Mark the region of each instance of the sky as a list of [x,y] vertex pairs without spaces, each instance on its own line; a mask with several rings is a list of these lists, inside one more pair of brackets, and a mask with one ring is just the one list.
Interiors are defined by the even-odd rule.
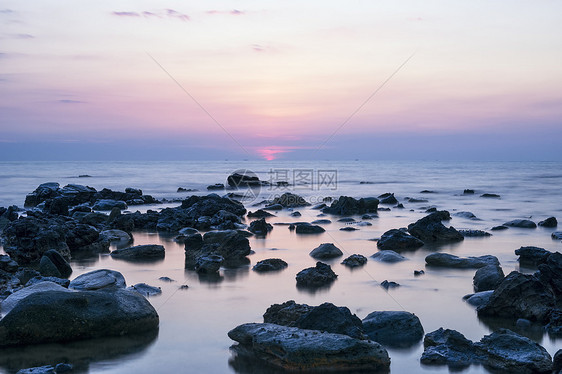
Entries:
[[398,1],[353,0],[349,1],[150,1],[0,0],[0,160],[173,160],[272,159],[477,160],[562,160],[562,1],[458,1],[454,0]]

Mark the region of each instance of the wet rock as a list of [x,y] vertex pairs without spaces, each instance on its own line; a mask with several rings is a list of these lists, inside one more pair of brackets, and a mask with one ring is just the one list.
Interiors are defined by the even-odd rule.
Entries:
[[304,198],[298,195],[287,192],[278,197],[275,198],[272,202],[273,205],[278,204],[285,208],[292,208],[308,206],[310,205]]
[[342,264],[348,267],[353,268],[362,266],[366,264],[368,260],[365,256],[358,254],[352,254],[352,255],[348,257],[342,261]]
[[[243,204],[238,201],[227,198],[223,198],[215,194],[210,194],[206,196],[192,196],[185,200],[183,200],[181,206],[175,209],[176,211],[180,211],[185,214],[185,216],[193,220],[203,216],[213,217],[221,211],[225,211],[231,213],[236,216],[240,217],[246,214],[246,210],[243,205]],[[189,225],[182,225],[181,228],[186,226],[193,227]]]
[[40,292],[49,291],[69,291],[69,290],[56,283],[46,281],[44,282],[40,282],[21,289],[15,292],[2,301],[0,309],[2,315],[6,315],[22,300],[32,294]]
[[476,192],[472,189],[465,189],[463,192],[464,195],[471,195],[475,193]]
[[99,233],[100,240],[107,241],[115,245],[119,248],[127,245],[133,242],[132,236],[126,232],[122,230],[114,229],[109,230],[104,230]]
[[186,251],[192,251],[201,249],[203,245],[203,237],[200,233],[196,233],[194,234],[188,235],[183,238],[183,241],[185,248]]
[[252,187],[257,187],[262,185],[263,183],[257,176],[255,173],[249,170],[240,170],[230,174],[227,178],[227,184],[231,187],[237,188]]
[[269,323],[292,327],[297,327],[297,324],[300,319],[311,311],[315,307],[304,304],[297,304],[294,300],[290,300],[281,304],[274,304],[269,307],[263,315],[264,323]]
[[347,307],[338,307],[330,303],[324,303],[314,307],[307,313],[302,316],[297,320],[296,327],[305,329],[346,335],[355,338],[360,339],[364,339],[363,329],[361,321],[356,315],[352,314]]
[[240,259],[249,255],[251,250],[248,239],[246,237],[235,230],[226,230],[222,231],[214,231],[205,233],[203,237],[203,245],[200,252],[207,253],[213,253],[221,255],[226,260],[233,260]]
[[37,270],[25,267],[23,267],[16,270],[15,274],[16,278],[18,278],[21,284],[24,285],[31,279],[35,277],[40,277],[41,275]]
[[44,183],[40,185],[31,193],[27,195],[25,200],[24,207],[34,207],[38,205],[48,199],[53,198],[57,196],[60,185],[54,182],[50,182],[48,183]]
[[18,269],[19,266],[17,262],[13,260],[10,256],[6,255],[0,255],[0,269],[9,273],[14,273],[19,270]]
[[360,229],[351,226],[347,226],[339,229],[341,230],[339,231],[356,231]]
[[487,232],[482,230],[466,229],[461,229],[457,231],[464,237],[484,237],[491,236],[491,234]]
[[538,226],[540,226],[548,228],[552,228],[557,227],[557,225],[558,223],[556,218],[554,217],[550,217],[540,222],[539,221]]
[[464,299],[470,304],[476,307],[483,305],[488,303],[493,293],[493,289],[488,291],[484,291],[469,295],[465,296]]
[[218,272],[220,268],[222,263],[224,262],[224,258],[222,256],[214,254],[208,254],[210,255],[205,255],[197,257],[195,264],[195,269],[198,273],[207,274],[213,274]]
[[539,271],[536,274],[540,281],[547,285],[551,287],[556,297],[562,302],[562,254],[559,252],[555,252],[548,257],[545,263],[539,265],[538,268]]
[[332,221],[328,219],[318,219],[320,220],[315,220],[310,223],[318,225],[323,224],[330,224]]
[[288,265],[287,263],[281,259],[276,258],[272,258],[270,259],[265,259],[258,262],[254,265],[253,270],[259,272],[279,271],[289,266]]
[[380,283],[380,286],[386,290],[393,288],[401,287],[399,286],[401,285],[397,283],[393,281],[392,281],[385,280]]
[[367,315],[362,322],[364,332],[371,339],[386,346],[405,348],[410,347],[418,343],[424,337],[424,331],[421,323],[418,317],[411,313],[404,311],[376,311]]
[[377,242],[377,247],[382,250],[392,250],[396,251],[409,250],[413,250],[418,248],[424,245],[423,241],[401,230],[396,229],[392,229],[385,232]]
[[316,288],[328,285],[335,281],[337,279],[337,275],[333,271],[330,266],[321,262],[317,262],[315,267],[307,268],[299,272],[296,276],[297,286],[299,287]]
[[271,324],[264,324],[251,323],[241,325],[230,331],[227,335],[240,344],[232,348],[239,355],[249,355],[275,367],[291,370],[307,371],[312,370],[348,371],[357,370],[388,370],[390,365],[390,359],[385,349],[376,342],[356,339],[345,335],[328,333],[312,330],[308,330]]
[[310,256],[317,259],[328,259],[338,257],[343,255],[343,252],[332,243],[324,243],[314,249],[310,252]]
[[562,349],[559,349],[556,353],[553,358],[553,365],[552,370],[553,368],[553,374],[558,374],[562,373]]
[[72,269],[69,263],[55,250],[49,250],[44,253],[39,265],[39,272],[44,276],[51,276],[59,278],[67,278],[72,274]]
[[495,226],[491,228],[491,231],[500,231],[507,230],[508,228],[507,226],[503,225],[497,225],[499,226]]
[[509,274],[496,289],[490,298],[489,302],[479,307],[477,310],[479,316],[514,318],[525,318],[532,321],[547,322],[549,312],[555,305],[555,297],[552,288],[542,283],[538,278],[533,275],[528,275],[513,271]]
[[261,209],[258,210],[254,212],[248,212],[247,216],[250,218],[261,218],[274,217],[275,215]]
[[473,284],[475,292],[480,292],[484,291],[495,290],[505,277],[503,271],[501,267],[496,265],[488,265],[478,269],[475,274],[473,278]]
[[489,193],[485,193],[480,196],[480,197],[487,198],[500,198],[500,195],[498,194]]
[[163,292],[162,291],[160,287],[151,286],[145,283],[139,283],[134,285],[127,288],[127,289],[138,293],[146,297],[154,296],[159,295]]
[[257,235],[260,235],[264,236],[268,233],[273,229],[273,226],[265,221],[265,218],[260,218],[262,219],[256,220],[251,222],[249,227],[248,230],[253,233]]
[[551,235],[552,239],[562,240],[562,232],[558,231],[557,232],[553,232]]
[[410,234],[419,239],[425,243],[442,242],[454,242],[461,241],[465,238],[452,226],[448,228],[443,225],[440,221],[451,219],[448,211],[436,211],[407,226]]
[[79,276],[70,282],[69,288],[72,289],[86,291],[106,289],[118,289],[126,287],[126,283],[122,274],[116,271],[105,269],[101,269],[92,271]]
[[296,211],[294,212],[293,212],[289,215],[292,217],[301,217],[302,214],[300,212]]
[[553,253],[543,248],[531,246],[527,246],[525,247],[520,247],[519,249],[515,250],[515,254],[519,256],[519,261],[521,265],[531,267],[535,267],[541,264],[547,262],[548,257]]
[[158,328],[159,321],[158,314],[146,299],[137,293],[120,289],[113,292],[87,291],[72,292],[64,291],[46,291],[33,294],[20,301],[0,322],[0,345],[4,346],[58,342],[113,336],[120,336],[150,331]]
[[106,199],[102,199],[97,201],[96,201],[92,207],[92,209],[100,211],[109,211],[113,209],[113,208],[117,208],[122,210],[127,209],[127,204],[123,201],[114,200]]
[[207,190],[211,191],[212,190],[223,190],[225,189],[225,185],[221,183],[215,183],[217,184],[207,186]]
[[488,265],[499,265],[499,261],[495,256],[487,255],[476,257],[461,258],[457,256],[445,253],[433,253],[425,257],[426,264],[430,266],[441,267],[471,269],[478,269]]
[[378,199],[380,199],[380,204],[390,205],[397,204],[398,202],[393,193],[386,193],[379,196],[378,195]]
[[381,262],[389,263],[393,263],[407,260],[407,258],[401,255],[394,251],[390,250],[382,250],[370,256],[375,260]]
[[325,232],[325,229],[320,226],[306,223],[302,223],[304,224],[300,224],[296,225],[295,233],[299,234],[316,234]]
[[117,249],[111,252],[111,257],[126,260],[146,260],[159,259],[164,258],[165,254],[165,248],[161,245],[140,245],[127,248]]
[[336,221],[341,222],[348,223],[352,223],[356,221],[354,218],[350,217],[344,217],[339,219]]
[[555,309],[550,312],[550,314],[548,318],[549,322],[545,327],[545,329],[548,333],[551,338],[562,338],[562,310],[558,309]]
[[477,351],[473,342],[465,338],[464,335],[454,330],[440,328],[437,330],[426,334],[424,340],[424,351],[420,360],[422,364],[431,365],[448,365],[449,367],[456,368],[466,367],[474,363],[480,363],[485,359],[485,355]]
[[425,274],[425,271],[423,270],[414,270],[414,276],[420,276]]
[[534,222],[526,219],[517,219],[504,223],[503,225],[508,227],[525,228],[536,228],[537,226]]
[[65,288],[68,288],[70,284],[70,280],[61,278],[53,277],[44,277],[39,275],[34,277],[30,279],[25,283],[25,287],[27,287],[43,282],[51,282],[59,285]]
[[379,200],[376,198],[371,197],[369,198],[362,198],[358,200],[351,197],[345,196],[340,196],[337,200],[333,201],[331,205],[327,207],[322,210],[324,213],[347,216],[352,215],[370,213],[376,213],[378,208]]
[[407,201],[411,203],[425,203],[429,201],[427,199],[413,198],[407,198]]

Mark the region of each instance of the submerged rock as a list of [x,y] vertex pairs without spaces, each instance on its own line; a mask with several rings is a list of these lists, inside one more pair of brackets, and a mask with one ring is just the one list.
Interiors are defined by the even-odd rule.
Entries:
[[363,319],[362,323],[365,334],[367,334],[369,338],[386,346],[406,348],[416,344],[424,337],[424,330],[418,317],[411,313],[404,311],[376,311],[369,314]]
[[264,236],[268,233],[273,229],[273,226],[265,221],[265,218],[262,218],[251,222],[248,229],[251,232],[257,235],[261,235]]
[[159,295],[163,292],[162,291],[160,287],[151,286],[145,283],[139,283],[129,287],[128,290],[134,291],[146,297],[154,296]]
[[426,216],[408,226],[409,233],[415,237],[426,243],[439,242],[454,242],[461,241],[465,238],[452,226],[448,228],[443,225],[440,221],[450,219],[450,214],[446,211],[437,211]]
[[310,252],[310,256],[317,259],[328,259],[338,257],[343,255],[343,252],[332,243],[323,243]]
[[287,263],[281,259],[276,258],[273,258],[269,259],[265,259],[260,261],[256,263],[252,269],[255,271],[260,272],[278,271],[288,267]]
[[165,248],[161,245],[139,245],[133,247],[117,249],[111,252],[111,256],[115,258],[127,260],[147,260],[160,259],[165,256]]
[[321,262],[317,262],[315,267],[307,268],[299,272],[296,276],[297,286],[300,287],[316,288],[328,285],[335,281],[337,279],[337,275],[333,271],[330,266]]
[[477,292],[477,293],[470,295],[465,296],[464,298],[467,302],[468,303],[476,307],[487,304],[489,301],[493,293],[493,290],[489,290],[487,291]]
[[274,217],[276,216],[264,210],[260,209],[254,212],[248,212],[247,216],[250,218],[261,218]]
[[504,223],[503,225],[508,227],[525,228],[536,228],[537,226],[534,222],[526,219],[517,219]]
[[480,292],[485,291],[492,290],[496,289],[503,280],[505,276],[501,267],[496,265],[486,265],[486,266],[479,268],[476,272],[473,278],[473,284],[475,292]]
[[521,265],[526,266],[535,267],[541,264],[546,262],[548,258],[552,253],[543,248],[531,246],[524,247],[520,247],[519,249],[515,250],[515,254],[519,256],[519,261]]
[[287,192],[276,198],[272,201],[272,205],[278,204],[285,208],[292,208],[308,206],[310,205],[304,198],[298,195]]
[[379,262],[393,263],[407,260],[407,258],[401,255],[394,251],[390,250],[381,250],[370,257]]
[[383,234],[377,243],[377,247],[382,250],[392,250],[396,251],[407,250],[413,250],[418,248],[424,245],[423,241],[401,230],[395,229],[391,229]]
[[461,229],[457,231],[464,237],[484,237],[491,236],[491,234],[487,232],[482,230],[466,229]]
[[378,208],[379,200],[373,197],[366,198],[362,198],[358,200],[351,197],[345,196],[340,196],[337,200],[333,201],[330,206],[321,210],[325,213],[347,216],[359,214],[372,213],[376,213]]
[[296,225],[296,230],[294,231],[298,234],[316,234],[325,232],[325,229],[320,226],[304,223]]
[[195,265],[195,269],[198,273],[207,274],[214,274],[218,272],[220,268],[222,263],[224,262],[224,258],[222,256],[215,254],[210,254],[208,255],[203,255],[196,258]]
[[126,288],[126,283],[122,274],[116,271],[105,269],[100,269],[86,273],[79,276],[70,282],[69,288],[77,290],[96,290],[105,289]]
[[319,331],[302,329],[271,324],[248,323],[239,326],[229,332],[228,336],[240,345],[232,347],[238,355],[249,355],[269,365],[289,370],[307,371],[312,370],[348,371],[353,370],[388,370],[390,365],[390,359],[385,349],[379,344],[375,342],[356,339],[342,334],[323,333]]
[[556,218],[554,217],[550,217],[540,222],[539,221],[538,226],[540,226],[548,228],[552,228],[557,227],[557,225],[558,223]]
[[352,255],[348,257],[342,261],[342,264],[348,267],[353,268],[362,266],[366,264],[368,260],[365,256],[358,254],[352,254]]
[[494,256],[490,255],[486,255],[477,257],[473,257],[461,258],[457,256],[451,254],[443,253],[433,253],[425,257],[426,264],[430,266],[443,267],[458,268],[462,268],[466,269],[470,268],[474,269],[478,269],[488,265],[494,265],[498,266],[500,261]]

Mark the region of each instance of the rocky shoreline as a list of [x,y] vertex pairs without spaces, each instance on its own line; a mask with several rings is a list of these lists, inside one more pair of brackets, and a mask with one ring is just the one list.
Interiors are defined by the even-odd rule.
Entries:
[[[302,236],[318,235],[326,231],[322,226],[336,220],[346,225],[342,229],[357,230],[379,216],[379,204],[402,210],[406,204],[426,203],[427,199],[410,198],[400,203],[392,193],[366,198],[341,196],[312,207],[303,197],[288,192],[269,201],[262,202],[254,212],[248,212],[244,204],[227,194],[192,195],[181,201],[179,206],[141,212],[126,212],[130,206],[162,203],[139,189],[129,188],[121,192],[73,184],[62,187],[56,183],[43,183],[25,197],[25,211],[13,206],[0,209],[0,231],[5,255],[0,255],[0,344],[3,348],[145,334],[158,331],[159,315],[147,298],[160,293],[160,288],[141,283],[128,288],[123,274],[109,269],[97,270],[72,279],[71,259],[95,257],[104,252],[116,260],[142,264],[160,261],[167,255],[163,245],[133,245],[136,231],[154,231],[173,235],[185,248],[185,269],[207,277],[217,277],[221,269],[248,266],[252,252],[249,237],[266,239],[271,230],[291,230]],[[453,368],[481,365],[500,372],[556,373],[560,371],[560,351],[553,357],[541,346],[515,332],[500,328],[475,343],[447,327],[425,334],[420,319],[408,311],[372,311],[362,321],[346,307],[327,303],[316,306],[298,304],[291,300],[273,305],[265,312],[263,322],[248,322],[232,329],[227,335],[235,342],[231,366],[265,365],[277,370],[322,371],[326,369],[343,372],[363,371],[388,372],[392,358],[386,348],[411,347],[423,341],[425,349],[419,361],[425,365],[446,365]],[[515,271],[505,275],[497,257],[488,254],[475,257],[459,257],[442,251],[426,255],[426,268],[474,269],[473,294],[464,296],[468,303],[475,306],[478,317],[505,319],[520,325],[537,324],[553,338],[562,337],[562,253],[527,246],[513,251],[521,265],[537,270],[531,275]],[[360,268],[369,260],[388,264],[407,260],[408,254],[426,246],[438,246],[462,241],[467,237],[483,237],[491,235],[483,230],[459,230],[444,224],[453,218],[447,210],[428,209],[426,216],[404,227],[387,230],[376,242],[378,250],[370,260],[359,254],[348,256],[342,263],[351,268]],[[329,264],[345,255],[336,244],[327,242],[310,249],[310,256],[317,261],[316,266],[296,272],[294,287],[313,291],[329,288],[339,278]],[[319,212],[323,219],[272,225],[266,220],[276,212],[289,210],[294,218],[299,209]],[[265,185],[257,177],[232,174],[226,179],[229,187],[244,189]],[[281,271],[289,266],[282,258],[269,258],[255,264],[252,270],[262,273]],[[536,229],[537,224],[527,219],[505,221],[504,228]],[[72,372],[72,362],[54,363],[35,372]],[[545,217],[537,226],[553,228],[558,225],[555,217]],[[461,212],[463,218],[478,219],[471,212]],[[396,282],[386,281],[385,288],[400,286]]]

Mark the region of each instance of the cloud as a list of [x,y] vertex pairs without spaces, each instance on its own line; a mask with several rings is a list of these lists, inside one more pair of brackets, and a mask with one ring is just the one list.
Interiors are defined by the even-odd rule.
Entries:
[[0,14],[13,14],[16,12],[11,9],[0,9]]
[[11,35],[13,38],[18,39],[31,39],[36,38],[33,35],[29,34],[21,33],[23,34],[15,34]]
[[163,9],[165,10],[151,11],[143,11],[139,12],[131,11],[114,11],[110,14],[117,16],[127,18],[138,18],[142,17],[147,19],[154,18],[164,19],[165,18],[170,19],[174,19],[179,20],[184,22],[190,20],[190,17],[186,14],[177,11],[173,9]]
[[234,15],[236,16],[245,14],[245,12],[237,9],[233,9],[229,11],[214,10],[210,10],[206,12],[207,14],[214,15],[220,14],[225,15]]
[[85,103],[84,101],[74,100],[66,99],[62,99],[57,101],[60,103],[67,104],[78,104]]

